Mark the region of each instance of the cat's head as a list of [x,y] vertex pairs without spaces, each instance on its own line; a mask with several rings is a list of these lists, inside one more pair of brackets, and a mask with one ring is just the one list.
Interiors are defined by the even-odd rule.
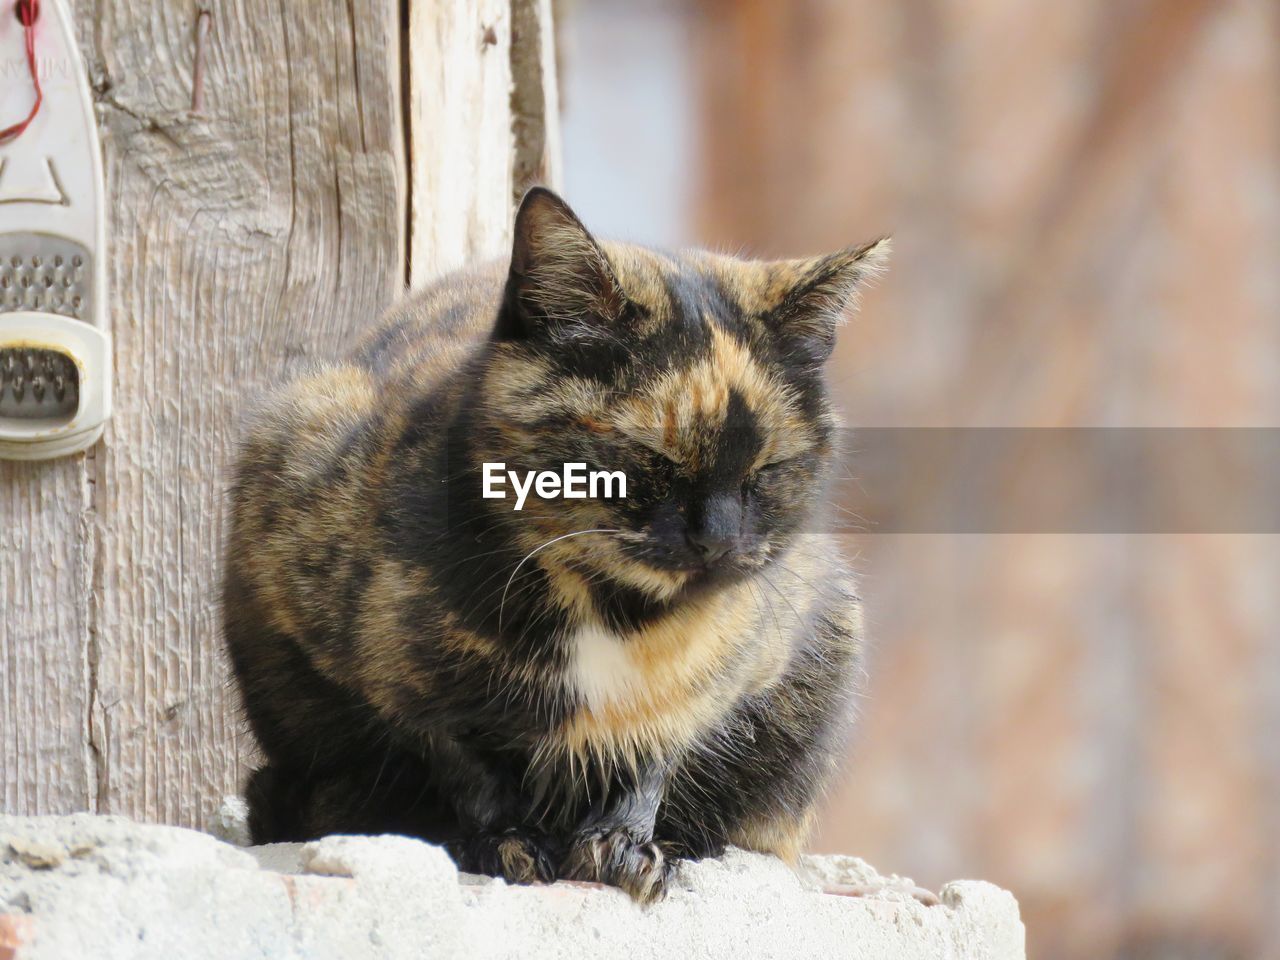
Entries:
[[[577,571],[586,582],[625,584],[658,600],[670,599],[692,585],[742,577],[781,557],[810,515],[832,456],[835,423],[824,382],[823,364],[832,351],[836,331],[866,280],[883,268],[889,245],[881,241],[810,259],[765,262],[694,252],[673,254],[595,240],[559,196],[537,187],[526,196],[516,218],[514,248],[507,286],[486,365],[475,451],[513,471],[561,471],[565,463],[585,464],[585,471],[620,471],[626,476],[626,498],[570,499],[529,494],[521,512],[510,515],[526,546],[565,537],[541,551],[542,561]],[[513,510],[510,498],[495,509]]]

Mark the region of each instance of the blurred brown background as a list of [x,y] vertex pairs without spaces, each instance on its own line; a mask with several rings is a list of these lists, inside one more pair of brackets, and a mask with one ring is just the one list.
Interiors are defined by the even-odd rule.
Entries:
[[[1070,3],[918,0],[717,0],[636,4],[615,0],[576,0],[562,8],[566,190],[586,220],[604,234],[672,245],[697,242],[764,255],[813,253],[888,232],[896,237],[895,265],[842,338],[832,372],[851,426],[1280,426],[1280,7],[1272,0],[1074,0]],[[992,879],[1018,894],[1035,958],[1280,958],[1280,543],[1271,535],[1027,535],[858,535],[848,544],[862,567],[874,644],[861,730],[846,783],[834,798],[816,848],[852,852],[930,886],[961,875]]]

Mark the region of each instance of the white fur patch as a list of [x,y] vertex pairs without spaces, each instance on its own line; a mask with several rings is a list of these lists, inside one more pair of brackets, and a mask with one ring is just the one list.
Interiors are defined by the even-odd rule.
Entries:
[[571,653],[567,680],[591,709],[600,709],[608,705],[632,700],[638,691],[643,690],[643,678],[632,661],[626,642],[615,633],[597,624],[580,626],[568,639]]

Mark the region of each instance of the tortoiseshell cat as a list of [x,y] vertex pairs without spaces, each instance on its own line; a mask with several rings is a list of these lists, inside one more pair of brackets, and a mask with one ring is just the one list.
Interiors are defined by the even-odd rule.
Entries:
[[[408,834],[445,844],[461,868],[522,882],[568,878],[615,883],[643,902],[662,896],[674,859],[715,855],[729,843],[794,859],[843,750],[860,651],[860,611],[850,573],[812,529],[835,432],[822,371],[842,315],[888,253],[883,241],[808,260],[752,262],[704,253],[669,254],[595,240],[556,194],[535,188],[518,210],[512,260],[452,275],[406,301],[345,362],[300,380],[274,400],[250,429],[235,475],[224,597],[225,638],[252,727],[266,760],[247,787],[255,842],[308,839],[331,832]],[[481,495],[484,462],[523,472],[577,463],[626,474],[626,499],[548,499],[531,492],[523,508]]]

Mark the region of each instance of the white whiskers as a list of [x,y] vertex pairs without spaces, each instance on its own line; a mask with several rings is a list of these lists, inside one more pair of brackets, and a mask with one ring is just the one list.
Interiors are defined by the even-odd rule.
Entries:
[[504,587],[500,604],[498,623],[498,629],[501,633],[503,619],[503,613],[509,589],[521,567],[536,554],[545,548],[557,542],[576,536],[595,533],[620,533],[617,529],[600,528],[573,532],[556,537],[540,545],[526,555],[518,562]]

